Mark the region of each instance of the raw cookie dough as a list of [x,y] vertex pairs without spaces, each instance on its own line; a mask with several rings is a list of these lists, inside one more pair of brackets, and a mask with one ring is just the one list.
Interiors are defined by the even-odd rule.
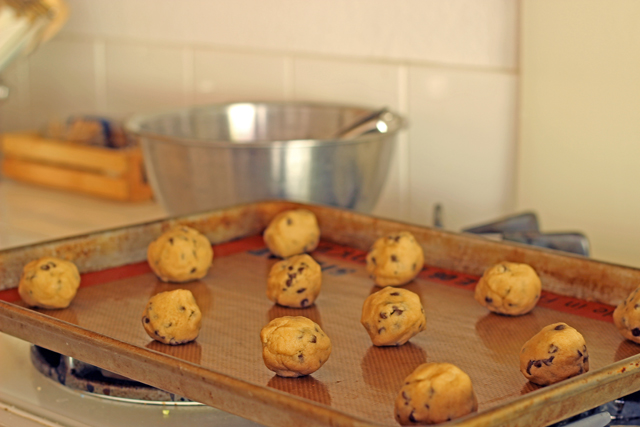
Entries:
[[534,308],[540,298],[541,288],[541,281],[533,268],[526,264],[507,262],[502,262],[486,270],[475,288],[475,299],[481,304],[493,312],[513,316],[526,314]]
[[274,217],[264,232],[263,237],[265,243],[270,251],[275,255],[282,258],[313,251],[318,246],[320,235],[320,230],[315,215],[311,212],[305,209],[296,209],[282,212]]
[[209,241],[205,236],[196,230],[187,226],[178,226],[164,233],[148,246],[147,256],[150,267],[162,281],[180,283],[200,279],[206,275],[212,263],[213,257],[213,250]]
[[426,363],[417,367],[413,373],[408,376],[395,401],[395,415],[398,422],[403,425],[428,424],[437,424],[461,417],[477,410],[478,406],[476,395],[473,389],[471,380],[467,374],[454,365],[447,363]]
[[377,285],[382,287],[389,286],[396,286],[406,284],[415,278],[421,270],[424,263],[424,257],[422,249],[411,233],[405,231],[389,235],[376,240],[366,258],[366,270]]
[[158,293],[149,299],[143,314],[142,321],[145,330],[150,337],[165,344],[177,345],[186,343],[196,339],[200,331],[202,316],[199,308],[191,291],[182,289]]
[[563,380],[589,371],[589,358],[585,341],[582,335],[575,329],[564,323],[555,323],[545,327],[524,344],[520,353],[520,370],[529,381],[542,386],[553,384]]
[[263,348],[263,359],[266,367],[282,377],[297,377],[311,374],[320,368],[328,359],[332,349],[330,339],[315,322],[305,317],[299,316],[284,316],[273,320],[262,329],[260,335]]
[[627,298],[617,306],[613,314],[614,323],[617,328],[624,338],[640,344],[640,287],[638,287],[627,296]]
[[31,261],[24,267],[18,290],[20,296],[27,305],[50,309],[67,308],[76,295],[80,282],[80,276],[77,267],[72,262],[52,257],[44,257],[37,260]]
[[409,290],[387,287],[369,296],[364,302],[362,311],[361,322],[371,337],[372,343],[376,346],[392,346],[401,345],[420,332],[426,329],[426,317],[419,296]]
[[310,256],[306,254],[292,256],[274,264],[270,271],[267,282],[267,297],[272,301],[282,306],[298,308],[303,308],[312,305],[320,292],[322,280],[321,268],[317,262]]

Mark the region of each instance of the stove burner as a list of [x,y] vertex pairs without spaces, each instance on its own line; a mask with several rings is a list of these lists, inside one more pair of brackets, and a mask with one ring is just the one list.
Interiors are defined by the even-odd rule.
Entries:
[[76,359],[33,345],[30,352],[32,363],[39,372],[67,387],[77,390],[90,393],[98,397],[125,401],[133,403],[185,405],[202,405],[202,404],[124,377],[114,373],[80,361]]

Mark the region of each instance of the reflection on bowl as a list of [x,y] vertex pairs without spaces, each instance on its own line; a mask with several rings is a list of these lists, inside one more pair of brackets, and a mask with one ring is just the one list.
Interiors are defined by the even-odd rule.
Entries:
[[147,174],[155,196],[169,213],[177,215],[204,211],[254,201],[280,199],[329,205],[368,212],[374,207],[386,178],[397,134],[403,126],[403,119],[388,110],[380,118],[385,126],[377,126],[362,135],[347,139],[334,136],[342,129],[377,110],[375,109],[327,104],[276,102],[251,103],[247,102],[214,105],[176,110],[164,113],[136,116],[126,123],[127,130],[137,136],[142,146]]

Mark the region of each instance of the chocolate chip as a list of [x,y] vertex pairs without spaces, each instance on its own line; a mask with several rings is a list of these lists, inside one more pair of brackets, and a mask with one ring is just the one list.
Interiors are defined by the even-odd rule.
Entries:
[[195,273],[197,269],[195,268],[197,267],[193,267],[190,271],[190,273]]
[[578,354],[578,358],[581,358],[583,355],[581,351],[579,350],[577,350]]
[[45,270],[45,271],[50,269],[50,266],[47,264],[45,264],[41,266],[40,267],[41,270]]
[[301,288],[296,291],[298,293],[302,293],[306,291],[306,288]]
[[290,269],[290,271],[294,269],[294,267],[293,266],[289,266],[288,269],[289,271]]
[[145,316],[144,318],[144,322],[147,323],[151,322],[150,321],[150,320],[149,318]]
[[384,327],[382,327],[378,329],[378,334],[380,334],[386,330],[386,328]]
[[296,273],[289,273],[288,276],[289,278],[294,279],[298,276],[297,275]]
[[379,316],[381,317],[379,318],[385,319],[387,318],[387,314],[383,312],[380,312]]
[[318,327],[314,327],[315,331],[318,332],[319,332],[319,331]]
[[399,292],[393,292],[389,294],[392,296],[398,296],[400,295]]
[[531,367],[534,365],[535,361],[530,359],[527,365],[527,369],[526,370],[527,374],[531,375]]
[[485,302],[489,303],[489,304],[493,302],[493,299],[487,296],[486,298],[485,296]]
[[172,246],[174,244],[174,240],[175,239],[171,238],[170,237],[169,242]]
[[403,390],[402,393],[402,398],[403,396],[404,400],[409,401],[410,399],[410,397],[405,393],[407,392]]
[[298,269],[298,273],[302,273],[304,271],[304,267],[299,267]]
[[583,360],[583,364],[584,362],[585,364],[588,363],[589,359],[588,355],[587,357],[586,355]]
[[304,307],[309,304],[309,300],[307,298],[303,299],[300,303],[301,307]]
[[417,421],[414,416],[414,411],[412,411],[409,416],[409,420],[414,423],[418,422]]
[[542,361],[546,366],[550,366],[552,363],[554,359],[554,356],[552,356],[547,359],[542,359]]
[[632,332],[631,330],[633,336],[638,337],[636,336],[640,336],[640,328],[634,328],[633,330],[632,328]]
[[398,262],[398,259],[396,255],[394,254],[393,253],[390,257],[391,261],[394,262]]
[[376,259],[375,257],[371,257],[371,262],[372,260],[373,265],[376,265]]
[[404,311],[395,306],[393,306],[393,311],[389,314],[393,315],[395,314],[399,316],[400,314],[401,316],[403,312]]
[[314,335],[313,335],[310,341],[312,343],[316,343],[317,341],[317,337]]
[[538,368],[542,367],[542,362],[541,360],[537,360],[534,362],[534,366]]
[[399,235],[395,236],[394,235],[393,239],[395,242],[399,242],[399,241],[401,238],[401,236]]
[[286,223],[286,224],[290,226],[291,224],[292,226],[293,222],[290,218],[287,218]]
[[288,287],[290,287],[292,284],[292,280],[290,277],[288,280],[287,278],[286,285]]
[[556,345],[552,344],[551,344],[549,348],[548,353],[556,353],[558,351],[558,347]]
[[186,308],[184,306],[180,306],[179,309],[181,311],[185,311]]
[[298,359],[300,363],[303,363],[304,362],[304,358],[303,354],[298,354]]
[[636,310],[640,308],[640,304],[635,304],[634,309],[636,309]]
[[566,327],[566,325],[562,324],[557,325],[554,329],[555,330],[564,330]]

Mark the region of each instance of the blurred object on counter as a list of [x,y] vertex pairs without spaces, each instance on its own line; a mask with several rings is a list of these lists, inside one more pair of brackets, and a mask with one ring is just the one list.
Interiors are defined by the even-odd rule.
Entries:
[[[127,201],[144,201],[152,198],[152,191],[147,181],[140,148],[125,136],[120,125],[103,118],[71,119],[66,125],[56,124],[49,126],[44,136],[34,132],[4,134],[2,140],[2,173],[5,177],[40,185],[83,193],[114,200]],[[68,140],[65,136],[71,137],[72,141]]]
[[43,133],[44,138],[60,140],[94,146],[119,149],[133,146],[136,140],[132,138],[125,132],[121,123],[104,118],[87,116],[88,117],[70,117],[66,122],[54,121],[50,122]]
[[462,232],[471,233],[499,240],[510,241],[587,256],[589,256],[590,250],[589,240],[583,233],[579,232],[542,233],[539,228],[539,224],[537,216],[534,212],[527,212],[510,216],[489,223],[463,229]]
[[14,59],[32,52],[36,49],[38,45],[50,39],[60,28],[66,22],[68,14],[68,8],[64,0],[0,0],[0,71],[4,70]]

